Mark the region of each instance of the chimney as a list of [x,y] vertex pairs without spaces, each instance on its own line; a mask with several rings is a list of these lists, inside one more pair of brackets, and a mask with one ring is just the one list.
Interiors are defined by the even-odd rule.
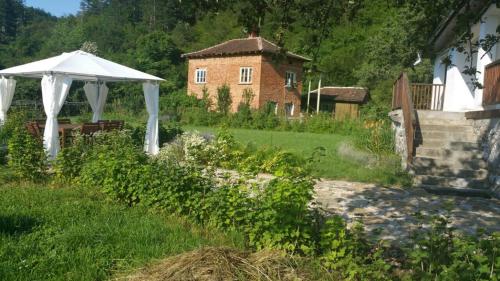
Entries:
[[254,25],[251,29],[251,30],[248,34],[248,38],[252,38],[259,37],[259,28],[255,26]]

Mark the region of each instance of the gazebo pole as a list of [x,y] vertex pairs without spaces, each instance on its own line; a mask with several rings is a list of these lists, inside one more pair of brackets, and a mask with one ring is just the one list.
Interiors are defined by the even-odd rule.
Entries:
[[321,78],[322,78],[320,74],[320,78],[318,83],[317,98],[317,102],[316,111],[317,115],[319,113],[320,105],[321,88]]
[[309,113],[310,101],[311,85],[311,78],[309,81],[308,91],[307,100],[307,106],[306,111],[307,115]]

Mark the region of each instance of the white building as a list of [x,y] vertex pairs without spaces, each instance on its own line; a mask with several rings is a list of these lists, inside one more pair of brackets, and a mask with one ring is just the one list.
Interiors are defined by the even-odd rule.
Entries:
[[[467,59],[467,55],[453,47],[457,41],[455,29],[458,15],[464,11],[465,7],[462,10],[456,11],[450,15],[448,19],[439,27],[433,39],[433,51],[437,54],[434,65],[434,84],[445,84],[445,88],[443,106],[442,110],[458,112],[494,109],[500,108],[499,104],[487,105],[483,105],[483,89],[475,88],[472,77],[463,73],[463,72],[470,63]],[[497,28],[500,24],[500,10],[493,1],[479,0],[472,0],[470,3],[470,10],[478,15],[477,21],[472,28],[473,38],[472,40],[473,44],[485,38],[489,34],[495,35]],[[480,47],[472,57],[472,66],[476,66],[477,72],[476,77],[478,82],[484,85],[485,66],[500,58],[500,44],[498,44],[487,53]],[[451,64],[445,65],[448,57]]]

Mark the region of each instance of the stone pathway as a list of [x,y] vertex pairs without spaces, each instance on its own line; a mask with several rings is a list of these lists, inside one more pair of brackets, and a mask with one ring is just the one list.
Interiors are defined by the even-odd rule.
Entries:
[[316,199],[327,212],[339,215],[345,218],[349,224],[358,221],[362,222],[371,238],[389,240],[396,242],[407,240],[411,231],[417,229],[420,224],[415,214],[420,213],[424,215],[448,215],[451,226],[464,233],[473,234],[480,229],[484,229],[488,232],[500,231],[500,200],[469,197],[443,196],[430,194],[420,188],[390,188],[369,184],[343,181],[321,180],[315,185]]

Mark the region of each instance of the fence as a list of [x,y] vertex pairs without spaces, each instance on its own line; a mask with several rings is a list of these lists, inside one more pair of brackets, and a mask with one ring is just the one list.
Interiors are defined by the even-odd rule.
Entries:
[[[59,114],[61,116],[75,116],[85,114],[91,111],[90,105],[86,102],[65,102]],[[44,115],[43,103],[42,101],[26,100],[16,100],[12,102],[11,107],[14,109],[21,109],[33,112],[38,115]]]

